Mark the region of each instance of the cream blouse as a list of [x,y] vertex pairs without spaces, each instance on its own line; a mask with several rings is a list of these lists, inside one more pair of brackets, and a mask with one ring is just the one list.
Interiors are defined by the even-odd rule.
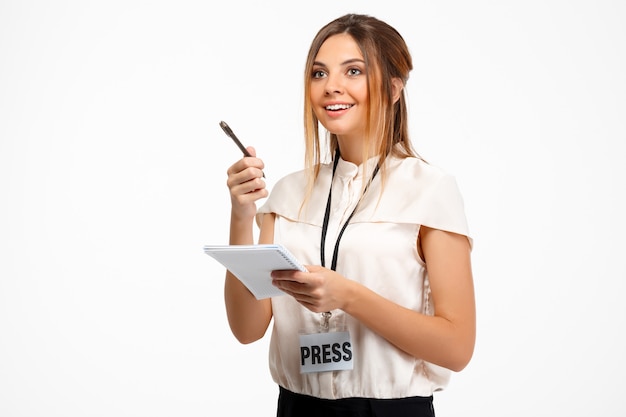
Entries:
[[[375,177],[341,238],[336,271],[346,277],[355,280],[381,295],[405,307],[428,314],[433,314],[427,270],[417,251],[416,244],[420,225],[461,234],[469,237],[463,202],[454,177],[416,158],[403,159],[388,157],[386,161],[387,175],[384,191],[381,195],[381,174]],[[396,398],[411,396],[428,396],[447,385],[451,371],[411,356],[400,350],[350,316],[339,310],[333,311],[330,321],[331,330],[348,330],[351,336],[354,366],[352,370],[300,374],[299,334],[318,332],[322,315],[307,310],[289,296],[272,297],[273,325],[270,343],[269,360],[271,375],[276,383],[293,392],[331,399],[351,397]],[[305,265],[320,265],[321,230],[332,177],[332,164],[324,164],[321,169],[307,206],[300,212],[305,191],[306,179],[303,171],[292,173],[277,182],[267,200],[259,209],[259,213],[276,213],[274,242],[284,245]],[[362,193],[362,167],[340,159],[332,182],[332,204],[326,242],[326,267],[330,267],[334,248],[339,231],[352,212]],[[368,179],[377,160],[373,159],[368,162]]]

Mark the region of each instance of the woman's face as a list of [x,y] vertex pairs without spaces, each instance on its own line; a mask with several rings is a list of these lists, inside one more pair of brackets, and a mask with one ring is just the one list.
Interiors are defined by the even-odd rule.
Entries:
[[338,34],[330,37],[324,42],[318,52],[313,65],[311,76],[310,100],[315,114],[324,127],[330,132],[336,134],[339,138],[362,140],[365,133],[367,110],[368,90],[365,63],[358,46],[351,36],[347,34]]

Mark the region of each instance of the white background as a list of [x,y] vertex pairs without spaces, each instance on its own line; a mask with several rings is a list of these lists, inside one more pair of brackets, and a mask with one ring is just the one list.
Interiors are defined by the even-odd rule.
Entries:
[[403,34],[413,54],[415,67],[408,85],[412,138],[424,158],[457,176],[476,246],[473,255],[478,308],[478,337],[474,359],[435,399],[437,416],[623,416],[626,312],[625,222],[626,62],[626,4],[619,1],[393,1],[136,1],[0,1],[0,10],[0,416],[185,416],[240,415],[273,416],[277,391],[267,369],[267,337],[253,345],[240,346],[228,330],[222,302],[223,269],[201,251],[205,243],[226,243],[229,206],[225,170],[241,154],[217,126],[222,119],[265,160],[268,184],[302,166],[302,72],[308,45],[321,25],[347,12],[366,12],[389,22]]

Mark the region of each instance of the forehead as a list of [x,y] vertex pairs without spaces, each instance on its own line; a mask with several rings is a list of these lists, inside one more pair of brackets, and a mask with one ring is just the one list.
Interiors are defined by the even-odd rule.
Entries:
[[356,59],[364,59],[358,45],[350,35],[345,33],[340,33],[332,36],[326,39],[321,46],[316,56],[316,61],[322,63],[343,62]]

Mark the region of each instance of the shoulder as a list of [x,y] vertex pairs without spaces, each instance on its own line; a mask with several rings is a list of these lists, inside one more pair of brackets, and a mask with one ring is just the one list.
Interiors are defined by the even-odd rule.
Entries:
[[307,176],[305,170],[299,170],[288,174],[279,179],[274,185],[272,189],[271,194],[277,195],[287,190],[300,189],[306,184],[307,180]]
[[408,158],[392,158],[386,161],[386,177],[384,181],[383,190],[377,203],[372,205],[371,218],[380,221],[389,221],[418,224],[442,230],[450,231],[469,236],[467,222],[465,217],[464,202],[455,177],[440,167],[428,163],[418,158],[410,157]]
[[419,201],[429,200],[435,198],[460,197],[460,192],[457,186],[456,178],[452,174],[437,166],[428,163],[419,158],[414,157],[402,158],[393,158],[389,160],[386,166],[387,170],[384,187],[386,194],[399,195],[403,195],[408,199]]
[[436,182],[442,179],[451,177],[451,174],[439,167],[431,164],[417,157],[409,157],[405,158],[390,158],[387,164],[390,179],[395,180],[418,180],[422,182]]

